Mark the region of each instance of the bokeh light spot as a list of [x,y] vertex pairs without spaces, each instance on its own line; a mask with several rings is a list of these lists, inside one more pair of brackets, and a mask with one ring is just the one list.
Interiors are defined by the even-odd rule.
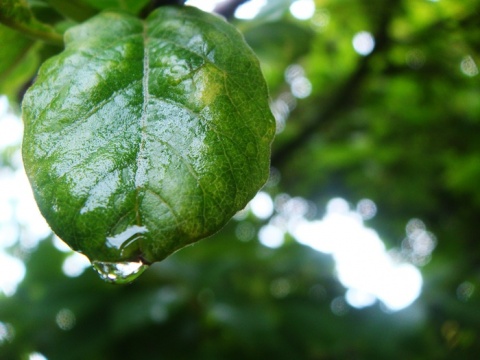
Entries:
[[315,13],[315,4],[313,0],[298,0],[296,1],[295,1],[291,4],[289,9],[291,14],[296,18],[300,20],[307,20],[311,18],[312,18]]
[[0,252],[0,291],[6,296],[10,296],[14,295],[18,284],[23,280],[26,271],[25,266],[22,261],[1,251]]
[[317,11],[313,17],[312,18],[312,25],[318,29],[320,29],[325,28],[328,24],[330,20],[330,13],[327,9],[324,9]]
[[240,5],[236,10],[234,14],[235,17],[239,19],[248,20],[255,18],[259,13],[263,7],[267,4],[267,0],[250,0]]
[[268,224],[260,228],[258,236],[261,243],[265,246],[271,248],[277,248],[283,245],[284,239],[284,232],[276,226]]
[[406,56],[406,62],[409,67],[415,70],[419,70],[424,65],[426,61],[426,57],[423,51],[416,49],[412,49],[414,50],[409,51]]
[[407,236],[402,243],[402,255],[412,263],[418,266],[424,266],[430,261],[431,255],[436,246],[436,237],[431,232],[427,231],[424,223],[418,219],[410,219],[406,226],[406,232]]
[[475,290],[475,287],[471,282],[465,281],[458,286],[456,291],[457,297],[460,301],[465,302],[466,302],[470,299],[473,294]]
[[[423,282],[420,271],[413,265],[387,251],[383,242],[375,231],[364,226],[362,212],[372,215],[373,201],[364,201],[362,206],[358,206],[356,211],[351,211],[348,202],[340,198],[334,198],[326,205],[326,213],[321,220],[313,220],[299,219],[288,229],[298,242],[309,246],[318,251],[332,255],[334,260],[338,279],[347,289],[346,300],[353,306],[359,308],[372,305],[376,299],[380,300],[388,311],[397,311],[408,306],[417,299],[420,294]],[[414,219],[407,224],[407,229],[415,234],[417,254],[430,254],[433,249],[432,243],[433,235],[427,231],[422,221]],[[420,237],[417,232],[423,229]]]
[[287,103],[284,101],[280,99],[275,99],[270,105],[271,110],[274,117],[276,121],[276,134],[278,134],[284,131],[286,123],[286,121],[290,113],[290,110]]
[[312,90],[312,85],[310,81],[305,77],[300,77],[295,79],[294,79],[291,84],[291,91],[293,95],[297,98],[302,99],[307,97],[311,94]]
[[295,98],[306,98],[311,94],[312,90],[312,85],[309,79],[305,76],[305,72],[302,66],[297,64],[293,64],[286,68],[284,76],[286,81],[290,86],[290,90],[292,94]]
[[422,220],[414,218],[408,221],[406,227],[406,232],[408,236],[410,236],[418,231],[424,231],[426,230],[426,226]]
[[376,205],[372,200],[368,199],[363,199],[358,202],[357,207],[357,211],[361,216],[363,220],[368,220],[372,218],[376,215],[377,211],[377,209]]
[[280,278],[273,281],[272,282],[270,286],[270,290],[273,297],[280,299],[280,298],[284,298],[290,294],[291,290],[291,284],[289,280],[284,278]]
[[478,68],[474,60],[471,56],[467,56],[462,59],[462,60],[460,64],[461,71],[466,75],[470,77],[476,76],[479,72]]
[[29,354],[28,360],[48,360],[44,355],[38,352],[34,352]]
[[302,66],[297,64],[292,64],[294,65],[291,65],[286,68],[284,76],[287,83],[291,84],[291,82],[300,77],[306,76],[305,75],[305,71]]
[[[17,242],[20,235],[19,227],[10,219],[0,219],[0,248],[7,248],[13,245]],[[12,209],[7,203],[5,207],[0,203],[0,217],[6,213]]]
[[14,330],[12,325],[8,323],[0,322],[0,345],[7,342],[11,342],[13,340],[14,336]]
[[328,202],[326,207],[327,213],[331,213],[346,214],[350,211],[348,202],[345,200],[341,198],[333,198]]
[[163,322],[167,320],[169,316],[169,313],[167,309],[161,304],[154,304],[150,309],[150,316],[153,321],[157,323],[159,323]]
[[[0,149],[3,149],[7,147],[16,145],[20,143],[23,135],[23,124],[19,118],[11,114],[6,113],[5,111],[2,115],[0,111],[0,127],[2,130],[0,133]],[[1,100],[0,101],[5,102]]]
[[251,223],[247,221],[241,221],[237,226],[235,230],[235,233],[238,239],[245,242],[251,240],[255,237],[256,230],[255,226]]
[[266,219],[270,217],[273,213],[274,209],[273,201],[269,194],[265,192],[260,192],[250,201],[250,208],[252,212],[257,218],[262,219]]
[[270,103],[270,107],[273,115],[274,115],[276,122],[276,134],[282,133],[285,128],[286,122],[292,110],[296,107],[297,101],[291,92],[285,92],[280,94],[277,98]]
[[250,204],[247,204],[247,206],[241,210],[236,213],[233,217],[236,221],[242,221],[246,219],[249,215],[250,211]]
[[57,236],[55,235],[51,238],[53,238],[53,244],[56,249],[62,252],[67,253],[72,251],[72,249],[62,240]]
[[186,0],[185,5],[193,6],[207,12],[213,12],[217,4],[221,3],[224,0]]
[[281,175],[280,171],[276,168],[275,167],[271,167],[270,170],[269,178],[265,186],[266,187],[273,187],[278,185],[281,179]]
[[57,314],[55,318],[58,327],[62,330],[66,331],[70,330],[74,327],[76,322],[76,318],[74,314],[71,310],[67,309],[61,309]]
[[369,55],[373,50],[375,46],[375,41],[371,33],[364,31],[355,34],[352,41],[353,46],[355,51],[359,54],[363,56]]
[[414,266],[410,264],[401,264],[397,266],[393,266],[387,274],[388,280],[379,290],[378,297],[390,311],[398,311],[408,306],[420,295],[423,282],[422,277],[418,269]]
[[78,277],[83,273],[85,269],[91,266],[91,264],[87,257],[84,255],[76,252],[72,252],[68,257],[66,257],[62,265],[62,270],[65,275],[69,277]]
[[331,302],[330,306],[331,310],[334,314],[338,316],[342,316],[346,315],[349,311],[349,309],[344,297],[335,297]]
[[358,309],[366,307],[373,305],[376,301],[376,297],[374,295],[364,291],[355,289],[348,289],[345,295],[345,298],[348,304]]

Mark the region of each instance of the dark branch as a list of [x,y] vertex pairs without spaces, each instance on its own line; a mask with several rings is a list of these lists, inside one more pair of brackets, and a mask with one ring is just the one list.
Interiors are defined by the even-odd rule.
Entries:
[[153,0],[149,3],[155,8],[160,6],[171,5],[185,5],[183,4],[187,1],[185,0]]
[[312,138],[318,131],[327,127],[336,119],[335,115],[339,112],[344,110],[354,102],[354,96],[361,82],[367,73],[367,58],[364,58],[348,80],[339,88],[334,96],[328,101],[326,101],[326,105],[313,122],[308,125],[292,140],[274,153],[271,160],[272,166],[279,167],[283,163]]
[[221,15],[228,19],[234,18],[233,17],[235,12],[238,7],[244,3],[245,3],[251,0],[226,0],[217,5],[214,10],[216,13]]
[[[227,19],[233,18],[235,12],[238,7],[244,3],[251,0],[225,0],[217,5],[214,12],[223,16]],[[151,0],[149,4],[145,7],[141,14],[141,17],[145,17],[151,12],[155,9],[161,6],[170,5],[179,5],[181,6],[185,4],[186,0]]]
[[149,4],[143,9],[140,15],[140,17],[145,18],[147,17],[149,13],[150,13],[157,8],[161,6],[170,5],[176,5],[183,6],[186,1],[187,0],[151,0]]
[[356,95],[363,81],[369,73],[369,69],[370,59],[383,52],[389,44],[388,40],[387,31],[388,27],[393,16],[391,9],[396,8],[392,6],[386,8],[383,16],[374,37],[376,40],[376,49],[372,54],[360,60],[356,69],[337,91],[330,100],[322,103],[323,109],[319,110],[318,114],[313,122],[303,128],[301,132],[293,139],[274,152],[272,156],[271,163],[273,167],[280,168],[291,157],[320,131],[326,129],[337,119],[336,115],[345,110],[354,106]]

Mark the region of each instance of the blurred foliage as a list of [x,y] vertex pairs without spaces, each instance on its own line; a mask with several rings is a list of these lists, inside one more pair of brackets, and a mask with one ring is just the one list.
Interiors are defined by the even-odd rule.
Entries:
[[[401,245],[407,220],[420,217],[439,239],[431,261],[422,268],[425,283],[421,297],[411,306],[397,313],[386,313],[379,305],[360,310],[349,307],[342,299],[345,291],[336,279],[331,258],[290,240],[275,250],[261,245],[257,238],[238,240],[238,227],[249,227],[255,235],[264,222],[251,217],[233,221],[217,235],[179,252],[147,271],[139,280],[128,286],[113,286],[102,282],[90,268],[77,278],[68,278],[60,269],[66,254],[58,251],[48,238],[30,253],[24,255],[28,273],[13,297],[0,297],[0,321],[13,329],[0,345],[0,359],[25,359],[35,350],[50,359],[236,359],[274,357],[280,359],[477,359],[480,352],[480,255],[477,226],[480,209],[480,99],[478,64],[480,60],[480,31],[478,25],[480,2],[473,0],[420,0],[370,1],[318,0],[314,18],[302,21],[294,18],[288,10],[291,1],[271,1],[254,20],[233,20],[260,57],[269,85],[279,124],[279,133],[273,147],[272,166],[279,171],[280,181],[272,181],[265,189],[274,196],[283,193],[307,198],[321,207],[331,198],[340,195],[353,202],[366,197],[375,201],[380,212],[368,224],[378,231],[389,247]],[[1,26],[0,89],[12,99],[20,99],[41,60],[54,52]],[[36,17],[55,26],[65,20],[66,12],[47,0],[36,2]],[[369,31],[375,39],[375,50],[365,57],[354,52],[351,39],[360,31]],[[142,10],[136,1],[78,1],[70,2],[96,11],[112,3],[134,12]],[[307,79],[312,92],[295,99],[292,79],[284,74]],[[344,310],[331,311],[334,304]],[[468,284],[469,296],[462,296]]]
[[10,49],[0,53],[0,93],[9,97],[14,102],[18,100],[17,95],[22,86],[32,78],[36,71],[39,65],[39,58],[35,49],[33,40],[28,39],[18,32],[0,24],[0,39],[2,39],[2,47]]

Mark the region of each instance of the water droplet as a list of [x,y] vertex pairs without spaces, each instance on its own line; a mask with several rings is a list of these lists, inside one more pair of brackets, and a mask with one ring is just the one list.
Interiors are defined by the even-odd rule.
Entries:
[[99,274],[102,279],[108,282],[116,284],[124,284],[129,283],[133,281],[143,273],[149,266],[140,261],[136,262],[111,262],[93,261],[92,264],[94,268]]
[[147,233],[148,229],[144,226],[139,226],[135,225],[128,228],[121,233],[111,237],[107,237],[107,246],[118,248],[116,249],[124,248],[135,242],[142,237],[141,234]]

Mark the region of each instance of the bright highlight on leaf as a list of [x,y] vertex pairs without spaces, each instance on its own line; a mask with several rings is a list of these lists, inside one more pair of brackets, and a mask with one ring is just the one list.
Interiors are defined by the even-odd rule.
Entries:
[[105,12],[65,33],[65,51],[46,62],[41,68],[36,82],[25,95],[23,106],[25,133],[23,152],[25,167],[40,209],[55,233],[74,249],[83,253],[93,262],[103,278],[113,282],[130,281],[142,272],[145,264],[161,260],[182,247],[215,233],[239,210],[243,208],[265,182],[269,173],[270,146],[275,130],[274,120],[269,110],[267,90],[255,56],[236,29],[220,18],[190,7],[161,7],[143,21],[127,14]]

